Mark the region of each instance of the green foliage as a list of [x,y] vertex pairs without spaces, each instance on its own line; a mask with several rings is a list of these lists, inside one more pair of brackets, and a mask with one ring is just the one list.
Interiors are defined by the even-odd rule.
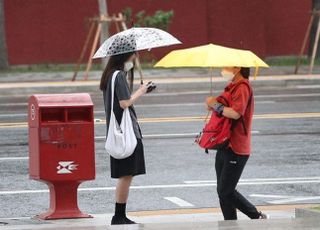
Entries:
[[[270,57],[266,58],[265,62],[266,61],[268,65],[273,66],[295,66],[297,62],[298,58],[297,56],[276,56],[274,57]],[[303,65],[305,66],[310,64],[310,62],[309,58],[304,56],[301,60],[301,65]],[[315,65],[320,65],[320,59],[315,59]]]
[[129,7],[128,7],[124,9],[123,8],[122,13],[126,19],[127,22],[130,22],[132,18],[132,9]]
[[[145,11],[140,11],[135,15],[134,20],[134,25],[137,27],[153,27],[165,30],[167,31],[169,28],[169,26],[174,15],[174,10],[166,11],[159,10],[154,13],[154,15],[146,15]],[[123,13],[129,23],[131,22],[133,18],[132,13],[132,9],[130,8],[124,8]]]
[[316,206],[318,207],[314,207],[311,209],[318,211],[320,211],[320,206]]

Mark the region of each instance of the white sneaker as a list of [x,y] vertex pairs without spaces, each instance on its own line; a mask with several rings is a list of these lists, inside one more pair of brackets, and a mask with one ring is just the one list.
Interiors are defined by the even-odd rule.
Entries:
[[259,211],[260,215],[259,219],[270,219],[269,215],[268,215],[264,213],[260,212]]

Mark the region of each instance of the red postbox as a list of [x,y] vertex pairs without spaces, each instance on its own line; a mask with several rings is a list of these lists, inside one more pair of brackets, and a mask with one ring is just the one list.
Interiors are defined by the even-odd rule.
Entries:
[[78,218],[91,217],[79,211],[77,200],[77,190],[79,185],[84,181],[95,179],[94,129],[93,108],[93,104],[89,94],[83,93],[78,94],[50,94],[34,95],[29,98],[28,113],[29,135],[29,170],[30,178],[44,182],[48,185],[50,192],[50,207],[48,211],[38,216],[42,219]]

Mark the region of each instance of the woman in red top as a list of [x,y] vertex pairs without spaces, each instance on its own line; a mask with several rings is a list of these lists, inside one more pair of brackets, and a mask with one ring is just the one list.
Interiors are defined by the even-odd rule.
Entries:
[[214,97],[207,97],[207,104],[209,108],[214,110],[219,114],[228,118],[233,119],[233,123],[230,140],[228,146],[218,150],[216,154],[216,160],[215,165],[217,180],[217,190],[219,197],[220,206],[222,210],[225,220],[237,220],[237,215],[236,208],[252,219],[266,219],[267,217],[264,213],[258,212],[254,205],[252,204],[236,190],[236,187],[251,151],[251,132],[252,120],[254,109],[254,100],[252,90],[249,81],[250,69],[242,67],[226,67],[221,71],[222,76],[230,81],[225,90],[231,92],[231,103],[229,108],[217,102]]

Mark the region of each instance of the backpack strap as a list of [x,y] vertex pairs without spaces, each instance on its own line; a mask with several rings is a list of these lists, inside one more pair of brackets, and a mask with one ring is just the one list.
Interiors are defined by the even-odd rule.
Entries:
[[[246,85],[248,87],[250,96],[249,97],[248,103],[245,110],[247,110],[248,107],[251,102],[253,97],[253,93],[249,85],[246,81],[243,81],[239,83],[233,87],[230,91],[231,95],[240,85]],[[239,118],[241,122],[246,135],[248,135],[248,131],[244,121],[243,115],[242,117],[242,114],[240,118]],[[233,122],[233,126],[232,124],[231,130],[233,129],[236,124],[236,122]]]

